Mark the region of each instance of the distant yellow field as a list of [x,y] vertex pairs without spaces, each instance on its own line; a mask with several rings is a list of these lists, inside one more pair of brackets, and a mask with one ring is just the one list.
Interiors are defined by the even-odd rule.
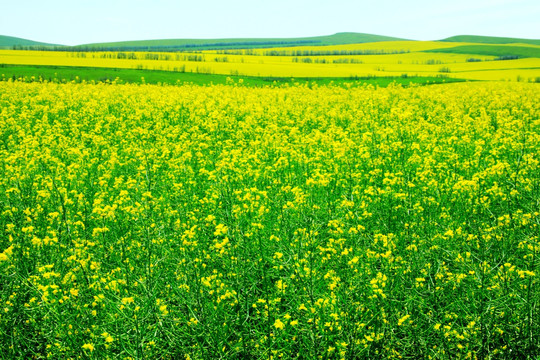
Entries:
[[500,69],[498,70],[474,71],[467,71],[463,72],[455,73],[455,77],[473,80],[492,80],[515,81],[533,82],[538,80],[539,74],[539,69],[533,69],[529,70],[525,69]]
[[248,50],[236,50],[170,53],[124,52],[64,52],[0,50],[0,64],[65,66],[156,70],[231,75],[286,77],[352,77],[381,76],[438,76],[476,80],[510,80],[531,81],[540,77],[540,59],[536,58],[496,61],[494,56],[467,54],[431,53],[424,51],[472,44],[423,41],[396,41],[332,46],[309,46]]

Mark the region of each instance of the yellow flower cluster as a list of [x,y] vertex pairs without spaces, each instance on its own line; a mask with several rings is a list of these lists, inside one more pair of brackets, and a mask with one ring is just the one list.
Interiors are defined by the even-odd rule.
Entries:
[[256,88],[235,85],[205,86],[100,85],[0,82],[0,343],[7,358],[222,358],[483,358],[497,353],[502,359],[540,354],[540,322],[533,321],[539,304],[540,100],[537,84],[503,83],[466,83],[416,87],[289,86]]

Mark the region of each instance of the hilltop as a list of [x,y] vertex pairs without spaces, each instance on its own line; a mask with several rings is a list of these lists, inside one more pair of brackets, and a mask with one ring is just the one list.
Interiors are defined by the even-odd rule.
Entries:
[[46,43],[10,36],[0,35],[0,48],[11,48],[20,46],[25,47],[47,47],[62,46],[62,45]]
[[347,44],[405,40],[401,38],[361,33],[343,32],[332,35],[324,36],[289,38],[232,38],[210,39],[168,39],[142,40],[96,43],[84,44],[73,46],[67,46],[38,42],[30,40],[8,36],[0,36],[0,48],[25,47],[55,47],[67,50],[83,51],[88,50],[131,51],[171,51],[194,50],[253,48],[261,48],[309,45],[315,46],[334,45],[343,45]]
[[528,39],[520,38],[502,37],[482,36],[470,35],[459,35],[440,40],[440,41],[451,42],[481,43],[488,44],[512,44],[516,43],[536,45],[540,45],[540,39]]
[[174,50],[198,50],[221,49],[277,47],[309,45],[313,46],[338,45],[373,42],[393,41],[404,40],[400,38],[369,34],[345,32],[327,36],[323,36],[292,38],[234,38],[212,39],[173,39],[130,41],[86,44],[73,47],[76,49],[88,49],[121,50],[143,50],[150,51],[165,50],[169,51]]
[[[69,46],[40,42],[16,37],[0,35],[0,48],[43,49],[48,49],[74,51],[186,51],[267,48],[302,46],[318,46],[341,45],[397,41],[403,41],[408,39],[371,34],[350,32],[342,32],[331,35],[322,36],[287,38],[228,38],[206,39],[166,39],[108,42],[84,44],[73,46]],[[446,42],[475,44],[501,45],[514,44],[540,46],[540,40],[536,39],[466,35],[459,35],[440,40],[440,42]]]

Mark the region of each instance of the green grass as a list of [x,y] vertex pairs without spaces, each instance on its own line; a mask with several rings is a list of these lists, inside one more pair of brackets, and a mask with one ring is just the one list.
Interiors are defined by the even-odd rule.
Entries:
[[521,46],[507,46],[485,45],[463,45],[449,48],[435,49],[425,51],[425,52],[438,53],[467,54],[506,57],[516,56],[520,58],[536,57],[540,59],[540,48]]
[[458,36],[453,36],[439,41],[456,42],[470,42],[474,43],[497,44],[501,44],[522,43],[527,44],[540,45],[540,39],[525,39],[521,38],[501,37],[484,36],[464,35],[460,35]]
[[26,81],[39,81],[40,78],[47,81],[72,82],[92,81],[99,82],[112,81],[116,79],[123,83],[142,83],[144,77],[144,83],[153,84],[164,84],[191,83],[199,85],[224,84],[233,81],[237,83],[241,82],[246,86],[258,86],[302,82],[308,82],[313,84],[324,85],[332,83],[337,84],[370,84],[383,87],[387,86],[391,83],[398,83],[403,85],[416,84],[432,84],[465,81],[461,79],[438,77],[374,77],[364,78],[360,77],[342,78],[291,78],[242,76],[174,72],[153,70],[121,69],[107,68],[68,67],[50,66],[0,65],[0,80],[19,79]]

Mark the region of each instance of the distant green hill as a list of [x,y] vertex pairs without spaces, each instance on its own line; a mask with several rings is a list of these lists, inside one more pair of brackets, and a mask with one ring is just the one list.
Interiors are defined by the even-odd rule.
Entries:
[[271,47],[299,46],[306,45],[334,45],[375,42],[405,40],[400,38],[360,33],[348,33],[339,33],[327,36],[306,37],[300,38],[238,38],[216,39],[178,39],[156,40],[128,41],[119,42],[97,43],[75,46],[74,50],[93,50],[97,49],[114,51],[121,50],[161,51],[190,50],[227,49]]
[[465,54],[478,55],[497,56],[503,59],[525,58],[530,57],[540,58],[540,47],[539,47],[496,45],[477,45],[464,45],[453,47],[428,50],[424,52],[441,53]]
[[12,48],[15,46],[31,47],[36,46],[61,46],[61,45],[45,43],[43,42],[39,42],[21,38],[9,36],[0,35],[0,48]]
[[[292,38],[234,38],[212,39],[168,39],[127,41],[95,43],[72,46],[66,46],[35,41],[9,36],[0,35],[0,48],[40,48],[57,47],[63,50],[86,51],[106,50],[113,51],[191,51],[204,50],[266,48],[300,46],[304,45],[315,46],[334,45],[407,40],[402,38],[351,32],[341,32],[334,35]],[[463,42],[494,45],[507,44],[519,44],[540,45],[540,40],[533,39],[464,35],[459,35],[440,40],[444,42]],[[508,51],[513,50],[518,51],[519,57],[537,57],[535,50],[517,49],[517,45],[515,49],[496,49],[480,48],[471,53],[471,48],[458,47],[451,51],[447,49],[442,49],[437,52],[444,52],[467,53],[483,55],[497,55],[506,56]]]
[[466,42],[473,43],[496,44],[503,44],[520,43],[525,44],[540,45],[540,39],[525,39],[521,38],[499,37],[484,36],[464,35],[460,35],[458,36],[453,36],[439,41],[452,42]]

